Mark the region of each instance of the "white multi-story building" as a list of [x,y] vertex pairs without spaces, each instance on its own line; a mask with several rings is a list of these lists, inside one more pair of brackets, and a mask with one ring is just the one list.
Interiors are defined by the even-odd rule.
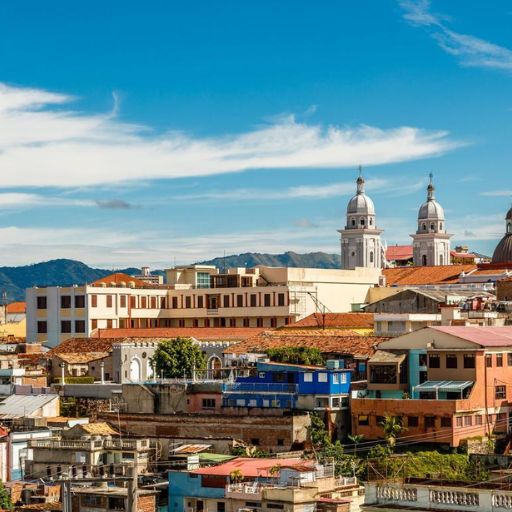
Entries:
[[353,305],[365,302],[368,289],[379,282],[380,269],[358,268],[351,270],[276,267],[234,268],[222,273],[214,266],[194,265],[167,270],[167,285],[154,285],[124,274],[114,274],[90,284],[59,287],[32,288],[27,290],[27,340],[45,342],[52,347],[71,337],[90,337],[96,329],[111,328],[204,327],[278,327],[302,318],[324,307],[337,312],[351,311]]

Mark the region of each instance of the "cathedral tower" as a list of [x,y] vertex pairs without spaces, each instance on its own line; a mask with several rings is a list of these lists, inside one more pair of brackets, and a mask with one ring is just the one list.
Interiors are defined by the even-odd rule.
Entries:
[[377,229],[374,203],[365,193],[365,181],[360,167],[360,173],[357,179],[357,193],[348,203],[345,229],[337,230],[341,235],[341,267],[345,269],[353,269],[357,267],[382,268],[384,260],[380,236],[382,230]]
[[447,265],[451,264],[450,251],[450,239],[453,235],[446,233],[445,218],[443,207],[435,200],[435,190],[432,179],[432,174],[430,174],[430,182],[427,188],[427,201],[422,204],[418,213],[418,227],[416,233],[410,236],[413,238],[413,261],[415,266],[428,266]]

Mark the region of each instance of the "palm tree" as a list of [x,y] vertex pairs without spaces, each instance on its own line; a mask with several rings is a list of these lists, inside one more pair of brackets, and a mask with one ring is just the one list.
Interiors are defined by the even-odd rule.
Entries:
[[384,419],[380,424],[382,426],[387,443],[390,450],[394,450],[396,444],[396,440],[405,429],[405,427],[403,427],[399,418],[395,416],[386,415]]
[[356,455],[357,447],[359,443],[363,441],[364,437],[364,435],[360,434],[356,434],[352,435],[348,435],[348,439],[352,442],[354,446],[353,451],[354,456]]

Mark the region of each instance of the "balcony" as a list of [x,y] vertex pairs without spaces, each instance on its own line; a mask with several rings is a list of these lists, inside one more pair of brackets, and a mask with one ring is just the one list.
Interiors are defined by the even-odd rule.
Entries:
[[266,393],[273,394],[277,393],[282,394],[296,394],[298,391],[298,384],[274,383],[236,383],[232,384],[223,384],[223,393],[238,393],[242,392],[253,393]]
[[366,484],[364,508],[370,512],[380,510],[384,506],[389,509],[402,508],[409,510],[451,510],[465,512],[471,510],[482,512],[493,512],[497,510],[512,510],[512,491],[500,489],[498,485],[480,483],[478,488],[472,488],[468,486],[462,487],[446,482],[441,482],[430,484],[397,483],[385,482],[370,482]]
[[263,486],[255,482],[250,483],[240,483],[230,484],[226,486],[225,493],[225,497],[228,498],[249,501],[260,501],[262,497]]
[[83,440],[61,439],[34,439],[29,441],[29,448],[47,449],[56,450],[66,450],[66,449],[82,451],[108,450],[143,451],[151,448],[149,439],[115,439],[103,438],[105,439]]

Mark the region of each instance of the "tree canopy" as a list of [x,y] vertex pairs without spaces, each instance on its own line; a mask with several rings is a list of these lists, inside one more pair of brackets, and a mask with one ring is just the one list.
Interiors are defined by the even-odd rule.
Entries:
[[320,350],[316,348],[306,347],[279,347],[281,348],[267,349],[267,355],[272,361],[285,363],[311,365],[324,365],[324,359]]
[[181,338],[179,337],[175,339],[162,341],[158,346],[151,360],[152,364],[157,376],[162,376],[166,378],[192,377],[193,369],[200,370],[206,368],[206,358],[200,347],[189,338]]

